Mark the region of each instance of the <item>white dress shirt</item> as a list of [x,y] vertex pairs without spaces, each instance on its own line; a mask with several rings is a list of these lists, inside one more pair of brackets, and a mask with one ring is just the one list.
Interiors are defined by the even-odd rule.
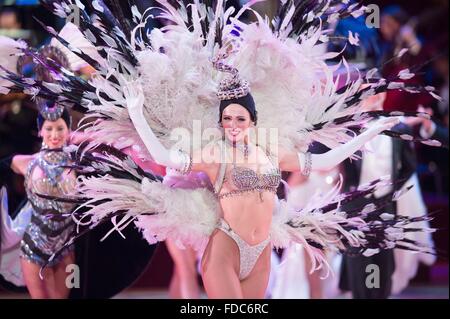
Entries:
[[[393,146],[391,137],[383,135],[379,135],[364,145],[368,151],[363,154],[360,181],[360,185],[366,184],[383,176],[391,175],[393,166],[392,159],[393,161],[392,150]],[[375,198],[379,198],[386,195],[392,190],[392,185],[378,189],[374,194]]]

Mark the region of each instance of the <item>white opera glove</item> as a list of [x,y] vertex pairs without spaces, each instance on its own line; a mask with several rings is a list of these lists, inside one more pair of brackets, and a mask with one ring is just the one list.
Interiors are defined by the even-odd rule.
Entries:
[[186,153],[179,150],[167,150],[154,133],[144,117],[143,109],[144,105],[144,96],[141,85],[135,82],[128,82],[124,87],[124,94],[129,115],[134,126],[144,144],[156,163],[176,170],[184,174],[188,174],[192,167],[192,158]]
[[400,122],[399,118],[390,117],[381,119],[376,122],[367,130],[350,141],[322,154],[298,153],[298,156],[301,170],[303,175],[308,176],[312,170],[321,170],[325,171],[330,170],[351,156],[368,142],[382,132],[391,128]]

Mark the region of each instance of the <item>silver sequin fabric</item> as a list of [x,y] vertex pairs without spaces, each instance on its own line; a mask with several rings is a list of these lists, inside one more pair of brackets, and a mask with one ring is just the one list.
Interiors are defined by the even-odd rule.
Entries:
[[[74,228],[74,224],[71,216],[63,216],[60,214],[69,213],[74,205],[59,202],[39,197],[38,194],[46,195],[59,196],[64,195],[70,188],[73,181],[68,178],[63,178],[62,174],[63,170],[57,165],[66,164],[67,158],[63,155],[41,152],[38,157],[30,163],[25,181],[25,186],[28,198],[33,208],[31,220],[25,231],[21,244],[21,257],[36,264],[43,266],[46,262],[49,268],[57,264],[69,253],[74,250],[74,246],[69,246],[59,253],[57,257],[48,262],[48,261],[54,253],[61,249],[73,234]],[[39,178],[33,177],[33,172],[38,166],[41,170],[43,176]]]
[[279,169],[275,168],[267,173],[260,174],[249,168],[241,167],[234,165],[228,175],[223,182],[230,180],[235,189],[225,193],[219,194],[218,197],[219,199],[231,196],[238,195],[251,192],[260,192],[267,191],[271,192],[276,193],[278,187],[281,181],[281,173]]
[[262,242],[258,244],[254,245],[250,245],[234,232],[226,221],[221,218],[217,227],[217,228],[221,230],[236,242],[240,253],[240,260],[239,279],[243,280],[248,277],[256,263],[260,255],[270,242],[270,236]]

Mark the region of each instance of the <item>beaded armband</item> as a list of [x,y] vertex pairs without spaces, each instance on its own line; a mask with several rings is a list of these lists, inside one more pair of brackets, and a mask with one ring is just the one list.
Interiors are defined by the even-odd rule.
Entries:
[[304,154],[305,158],[304,167],[301,167],[302,171],[302,175],[307,177],[310,175],[312,167],[312,154],[309,152],[307,152]]
[[179,172],[184,175],[186,175],[190,173],[192,169],[192,167],[193,161],[191,156],[185,152],[181,151],[183,150],[178,150],[180,157],[182,161],[182,168],[176,170]]

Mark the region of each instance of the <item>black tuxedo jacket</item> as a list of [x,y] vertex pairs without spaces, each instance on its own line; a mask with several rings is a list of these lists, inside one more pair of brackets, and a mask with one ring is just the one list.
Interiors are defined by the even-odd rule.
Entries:
[[[339,286],[341,290],[352,290],[353,298],[360,299],[381,299],[388,298],[390,294],[392,283],[391,277],[395,269],[395,262],[392,250],[384,250],[379,253],[370,257],[358,256],[352,256],[344,254],[342,263],[340,281]],[[403,140],[392,138],[392,166],[391,179],[394,183],[393,192],[400,190],[415,171],[416,167],[416,158],[412,144]],[[362,164],[362,160],[346,160],[343,164],[344,181],[343,190],[349,191],[359,186]],[[367,271],[367,266],[373,264],[380,266],[380,287],[376,289],[369,289],[366,285]],[[383,201],[386,197],[377,199],[373,198],[359,198],[343,206],[343,210],[361,207],[365,205],[378,200]],[[405,134],[412,134],[406,125],[400,124],[392,129]],[[385,212],[396,214],[397,207],[395,202],[390,201],[390,205],[385,207]],[[391,193],[385,196],[393,196]]]

